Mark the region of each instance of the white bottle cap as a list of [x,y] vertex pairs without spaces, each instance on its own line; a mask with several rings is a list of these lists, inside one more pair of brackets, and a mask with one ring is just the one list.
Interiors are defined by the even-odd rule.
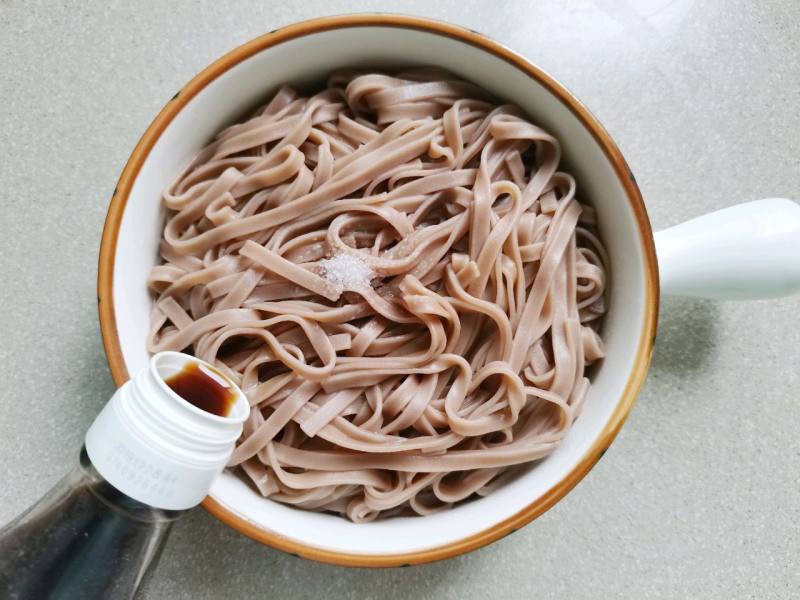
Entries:
[[213,368],[196,358],[177,352],[162,352],[153,356],[148,366],[118,389],[88,430],[85,445],[89,457],[95,468],[111,485],[131,498],[157,508],[179,510],[190,508],[200,503],[207,494],[212,484],[227,464],[249,412],[249,404],[240,389],[226,378],[225,383],[231,386],[237,397],[227,417],[217,416],[193,406],[169,388],[164,380],[178,373],[191,361],[217,373]]

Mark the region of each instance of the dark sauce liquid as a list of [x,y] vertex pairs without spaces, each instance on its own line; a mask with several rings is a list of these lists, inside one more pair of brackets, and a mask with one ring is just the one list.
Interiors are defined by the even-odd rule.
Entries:
[[176,393],[189,403],[207,412],[218,416],[227,417],[237,398],[236,392],[223,375],[195,362],[188,362],[181,371],[171,377],[165,379],[165,383]]
[[86,451],[82,449],[79,467],[74,470],[31,509],[0,530],[0,597],[4,600],[125,600],[131,598],[154,566],[172,523],[183,511],[167,511],[145,505],[125,495],[106,482],[92,466]]

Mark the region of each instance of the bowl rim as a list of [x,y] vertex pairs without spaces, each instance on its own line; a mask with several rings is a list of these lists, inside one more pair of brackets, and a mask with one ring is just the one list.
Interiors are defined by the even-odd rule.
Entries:
[[117,241],[123,214],[130,192],[142,166],[156,142],[172,120],[189,101],[215,79],[239,63],[263,50],[294,39],[330,30],[360,27],[386,27],[418,30],[454,39],[481,49],[519,69],[543,86],[566,106],[595,139],[612,167],[625,192],[638,229],[645,267],[644,278],[645,306],[635,360],[624,389],[606,425],[572,470],[544,494],[523,509],[486,529],[457,541],[414,552],[397,554],[368,554],[341,552],[302,543],[262,529],[238,515],[210,496],[203,501],[204,508],[222,522],[250,538],[293,555],[321,562],[354,567],[391,567],[425,563],[452,557],[477,549],[517,530],[545,512],[569,492],[593,467],[610,445],[627,418],[643,383],[649,366],[657,326],[659,295],[658,269],[651,226],[638,185],[620,150],[602,125],[578,99],[553,77],[527,59],[499,43],[471,29],[427,18],[395,14],[363,13],[311,19],[276,29],[241,45],[216,60],[189,81],[161,110],[145,131],[132,152],[120,176],[111,198],[103,229],[98,262],[98,309],[102,341],[114,382],[118,387],[129,379],[118,336],[113,299],[113,280]]

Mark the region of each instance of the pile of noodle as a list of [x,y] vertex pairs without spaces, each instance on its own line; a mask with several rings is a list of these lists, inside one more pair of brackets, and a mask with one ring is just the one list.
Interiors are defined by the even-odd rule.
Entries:
[[515,467],[545,457],[559,444],[580,412],[588,387],[586,366],[604,356],[596,324],[604,312],[605,253],[594,233],[594,210],[578,202],[573,177],[559,170],[559,142],[510,105],[497,105],[480,89],[440,71],[424,69],[394,75],[335,73],[321,92],[305,98],[285,86],[247,121],[226,128],[191,163],[162,196],[168,213],[160,250],[164,263],[154,268],[148,283],[156,296],[148,350],[187,351],[215,365],[243,388],[253,409],[230,463],[267,498],[308,509],[336,512],[358,522],[396,514],[429,514],[472,496],[489,494]]

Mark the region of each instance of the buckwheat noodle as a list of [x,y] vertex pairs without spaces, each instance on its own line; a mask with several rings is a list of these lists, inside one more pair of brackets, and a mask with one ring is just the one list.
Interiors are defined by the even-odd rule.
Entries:
[[147,284],[156,294],[148,351],[184,350],[214,364],[243,388],[253,409],[230,463],[266,497],[308,509],[337,512],[359,522],[396,514],[428,514],[499,486],[518,466],[545,457],[558,445],[580,412],[589,384],[585,367],[604,355],[595,324],[604,312],[605,253],[594,232],[594,211],[576,200],[574,178],[559,170],[560,143],[509,104],[495,105],[483,90],[435,69],[421,69],[394,75],[335,72],[324,90],[307,98],[284,86],[247,121],[225,128],[191,163],[162,196],[168,213],[160,250],[164,263],[154,268]]

